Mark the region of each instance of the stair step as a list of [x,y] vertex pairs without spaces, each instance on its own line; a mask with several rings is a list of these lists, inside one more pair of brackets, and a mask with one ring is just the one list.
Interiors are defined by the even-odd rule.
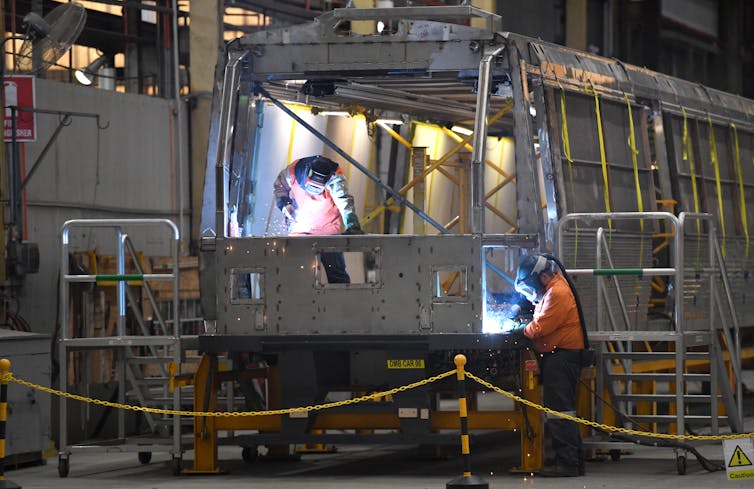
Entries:
[[[637,360],[675,359],[675,352],[604,352],[602,357],[609,359]],[[709,352],[686,352],[685,357],[687,359],[708,359],[710,355]]]
[[[145,399],[144,401],[139,403],[144,407],[157,408],[172,409],[172,399],[168,400],[160,399]],[[181,401],[181,406],[185,406],[181,409],[193,410],[193,403],[190,399],[186,399]]]
[[142,377],[134,380],[134,383],[140,385],[148,385],[153,386],[160,385],[158,386],[168,385],[169,381],[169,377],[157,376],[152,377]]
[[[613,396],[614,399],[618,401],[649,402],[675,402],[676,398],[675,394],[618,394]],[[683,396],[684,402],[687,403],[708,403],[712,402],[709,395],[700,395],[688,394]],[[718,401],[722,400],[722,396],[717,396]]]
[[[677,415],[635,415],[631,414],[630,419],[626,418],[627,421],[633,421],[643,423],[674,423],[678,421]],[[689,425],[694,424],[698,425],[703,424],[709,424],[712,420],[711,416],[699,415],[683,415],[684,424]],[[719,422],[726,423],[728,418],[727,416],[718,416],[717,418]]]
[[[676,380],[676,373],[608,373],[607,376],[614,381],[624,381],[628,380],[637,381],[657,381],[672,382]],[[682,377],[686,381],[709,381],[711,377],[710,374],[702,373],[684,373]]]
[[172,357],[156,356],[132,356],[127,359],[129,363],[136,364],[167,364],[175,361]]
[[[145,404],[154,405],[171,405],[173,401],[173,397],[156,396],[145,399]],[[180,399],[181,404],[193,406],[194,398],[189,396],[185,396]],[[216,404],[223,407],[227,405],[227,399],[222,397],[218,397]],[[243,404],[243,398],[236,398],[236,404]]]

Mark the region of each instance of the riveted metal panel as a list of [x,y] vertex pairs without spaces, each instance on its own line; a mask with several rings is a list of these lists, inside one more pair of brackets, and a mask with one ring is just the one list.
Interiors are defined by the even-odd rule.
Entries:
[[[411,335],[435,333],[478,333],[482,331],[481,240],[478,236],[403,236],[392,236],[253,238],[227,239],[218,243],[216,284],[218,305],[217,332],[221,334],[311,335],[330,334],[388,334]],[[315,279],[317,254],[322,251],[371,252],[377,256],[377,282],[322,285]],[[239,300],[232,298],[231,281],[234,272],[252,270],[262,278],[261,300]],[[466,281],[465,295],[437,297],[433,284],[437,282],[435,273],[463,270]]]

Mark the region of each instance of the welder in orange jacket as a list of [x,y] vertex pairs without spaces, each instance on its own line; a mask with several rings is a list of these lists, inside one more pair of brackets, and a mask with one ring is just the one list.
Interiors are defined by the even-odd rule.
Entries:
[[[318,235],[363,234],[354,207],[354,199],[348,190],[344,173],[337,163],[324,156],[317,155],[298,159],[281,171],[273,185],[276,205],[284,214],[289,235]],[[350,283],[350,278],[347,272],[343,254],[338,252],[319,254],[330,283]]]
[[[583,355],[586,344],[584,331],[580,319],[576,300],[568,282],[556,269],[553,261],[541,255],[531,255],[522,258],[517,271],[516,289],[535,305],[533,319],[523,329],[523,335],[532,340],[534,347],[540,358],[540,369],[543,387],[543,403],[548,408],[572,415],[576,414],[576,389],[583,362]],[[551,440],[555,458],[546,461],[540,475],[555,477],[584,475],[584,459],[582,443],[577,424],[557,417],[547,419],[546,433]]]

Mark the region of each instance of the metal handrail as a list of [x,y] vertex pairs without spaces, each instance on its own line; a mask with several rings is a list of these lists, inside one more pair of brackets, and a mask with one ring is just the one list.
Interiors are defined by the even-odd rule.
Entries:
[[[649,274],[673,274],[678,299],[674,303],[674,331],[673,340],[676,344],[675,351],[676,360],[675,369],[676,385],[683,385],[685,351],[683,335],[683,281],[684,277],[683,248],[683,241],[679,232],[674,232],[673,237],[671,263],[676,265],[672,268],[656,269],[658,268],[635,269],[634,273],[643,275],[645,271]],[[574,213],[563,216],[556,224],[556,240],[559,256],[563,255],[563,241],[562,237],[565,224],[572,221],[587,221],[637,220],[652,219],[668,221],[677,231],[681,229],[679,219],[673,214],[666,212],[616,212],[612,213]],[[675,393],[676,413],[676,425],[678,433],[685,433],[685,422],[684,418],[685,406],[684,393],[683,389],[678,388]],[[601,257],[600,241],[597,243],[599,255]],[[578,270],[568,270],[569,274],[578,272]],[[600,270],[609,275],[610,270]],[[597,302],[600,305],[600,297],[598,293]],[[589,272],[594,274],[595,269]],[[613,313],[608,309],[609,314]]]
[[716,305],[721,318],[724,312],[716,284],[715,273],[719,273],[723,287],[729,314],[731,318],[734,335],[731,339],[729,328],[725,327],[719,328],[725,337],[731,364],[736,381],[736,406],[740,417],[743,411],[743,389],[741,379],[742,370],[741,359],[741,349],[740,324],[733,300],[732,292],[724,259],[717,237],[717,230],[715,217],[708,213],[696,213],[684,212],[679,215],[681,237],[687,220],[691,219],[709,222],[708,241],[709,251],[710,299],[709,328],[710,333],[714,334],[718,329],[714,322]]
[[[127,336],[125,328],[126,318],[127,294],[131,295],[126,282],[134,279],[147,280],[152,279],[173,280],[173,295],[174,315],[179,321],[179,265],[180,233],[176,224],[168,219],[78,219],[66,221],[62,226],[60,234],[61,238],[59,307],[61,320],[59,347],[59,356],[62,373],[67,371],[67,349],[71,347],[90,348],[102,348],[139,346],[139,340],[148,346],[152,345],[149,336]],[[117,335],[100,338],[69,338],[68,327],[69,303],[68,298],[71,283],[93,282],[106,280],[117,280],[118,314]],[[70,233],[73,228],[102,228],[114,230],[117,235],[117,266],[116,274],[102,275],[69,275],[69,257]],[[135,257],[128,235],[124,231],[124,227],[167,227],[171,238],[171,256],[173,263],[173,274],[125,274],[125,249],[130,246],[129,252]],[[125,384],[127,375],[133,376],[132,372],[127,372],[126,362],[121,361],[118,370],[119,385],[118,394],[118,403],[125,404]],[[72,447],[68,445],[67,423],[61,421],[59,431],[59,456],[66,459]],[[173,416],[173,438],[170,452],[176,457],[181,453],[180,417]],[[177,364],[180,360],[180,328],[173,328],[172,335],[165,337],[174,343],[173,357]],[[123,411],[118,411],[118,439],[125,439],[125,419]],[[67,420],[67,404],[64,397],[59,404],[60,420]],[[180,406],[180,388],[173,391],[173,407],[177,410]],[[67,392],[67,375],[61,373],[59,380],[61,392]],[[135,258],[138,271],[143,271]],[[135,305],[135,299],[130,297],[131,304]],[[143,333],[146,326],[140,324]]]
[[[559,256],[563,256],[563,231],[566,223],[576,221],[636,220],[641,219],[647,219],[666,220],[678,230],[680,222],[676,216],[667,212],[615,212],[611,213],[574,213],[563,216],[556,224],[556,242]],[[671,262],[677,266],[669,268],[648,268],[641,270],[644,275],[673,275],[676,289],[676,297],[683,298],[683,243],[676,232],[673,237]],[[675,333],[682,334],[683,300],[675,300],[674,325]],[[574,275],[580,274],[580,272],[594,274],[595,270],[591,269],[568,269],[568,273]],[[610,274],[610,270],[604,270],[604,274]]]
[[[604,240],[604,228],[600,227],[597,231],[597,268],[601,268],[602,253],[604,253],[608,263],[611,269],[615,269],[608,245]],[[611,275],[612,280],[616,289],[617,294],[621,311],[624,321],[626,330],[630,330],[630,322],[626,305],[624,300],[623,295],[617,275]],[[603,277],[597,277],[598,297],[601,292],[604,296],[606,302],[608,302],[607,291],[604,286]],[[600,317],[601,302],[598,300],[597,306],[598,318]],[[608,306],[608,310],[612,309]],[[614,324],[612,329],[615,329]]]

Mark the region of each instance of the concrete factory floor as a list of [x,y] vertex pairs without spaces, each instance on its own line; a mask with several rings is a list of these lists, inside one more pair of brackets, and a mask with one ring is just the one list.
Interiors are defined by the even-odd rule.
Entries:
[[[258,461],[250,465],[244,464],[237,447],[220,447],[221,467],[228,472],[224,475],[175,477],[170,474],[168,455],[155,454],[150,464],[140,466],[134,453],[75,453],[70,457],[71,471],[65,480],[58,477],[56,459],[51,459],[47,465],[13,470],[6,473],[7,479],[27,489],[72,488],[110,489],[115,488],[146,489],[237,488],[312,489],[407,489],[444,488],[447,482],[462,473],[462,462],[459,456],[444,460],[430,460],[418,458],[414,449],[392,446],[370,447],[340,447],[337,453],[324,455],[304,455],[300,461]],[[754,480],[728,481],[724,471],[707,472],[690,453],[685,476],[677,475],[674,450],[667,448],[638,447],[617,462],[609,459],[588,462],[585,477],[548,479],[535,476],[509,473],[507,469],[518,462],[518,442],[512,434],[496,435],[496,447],[488,440],[472,449],[472,467],[475,474],[484,478],[492,489],[527,487],[557,488],[666,489],[672,484],[687,489],[718,487],[751,488]],[[720,462],[723,456],[720,442],[698,448],[705,457]],[[754,419],[749,418],[746,425],[748,431],[754,431]]]
[[[58,478],[57,458],[50,458],[46,464],[5,471],[6,479],[26,489],[116,489],[266,488],[283,489],[443,489],[448,481],[462,474],[463,464],[460,456],[430,459],[418,456],[415,447],[399,446],[339,446],[336,453],[303,455],[298,461],[277,461],[260,459],[251,464],[242,462],[240,447],[222,445],[219,450],[220,467],[227,473],[210,476],[171,476],[169,454],[155,453],[150,463],[141,466],[135,453],[75,452],[70,456],[70,475],[66,478]],[[673,486],[689,489],[718,487],[735,488],[754,488],[754,479],[729,481],[725,471],[708,472],[692,453],[688,451],[686,475],[677,475],[675,450],[671,448],[636,446],[622,453],[618,462],[606,456],[588,462],[584,477],[548,479],[529,474],[513,474],[508,470],[519,463],[519,442],[517,433],[504,432],[472,436],[471,459],[473,473],[487,481],[491,489],[532,487],[555,488],[666,489]],[[745,432],[754,432],[754,372],[747,371],[745,405]],[[722,441],[694,445],[701,455],[720,466],[723,461]],[[184,453],[184,466],[190,466],[193,452]]]

